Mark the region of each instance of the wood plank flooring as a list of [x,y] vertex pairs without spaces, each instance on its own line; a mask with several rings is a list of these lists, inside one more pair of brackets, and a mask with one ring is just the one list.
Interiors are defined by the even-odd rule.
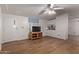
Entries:
[[[20,53],[24,54],[22,53],[27,54],[64,54],[62,53],[66,54],[64,53],[68,54],[67,53],[71,54],[75,53],[79,53],[79,41],[74,40],[75,38],[72,40],[72,39],[70,36],[68,40],[64,40],[50,37],[43,37],[45,38],[34,40],[27,40],[29,39],[25,40],[17,41],[5,43],[2,45],[2,51],[8,51],[11,53]],[[79,38],[78,37],[78,39],[79,39]],[[7,53],[8,53],[9,52],[7,52]]]

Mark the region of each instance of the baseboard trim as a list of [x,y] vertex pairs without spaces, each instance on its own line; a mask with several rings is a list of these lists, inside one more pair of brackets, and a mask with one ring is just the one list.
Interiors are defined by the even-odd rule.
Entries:
[[44,36],[47,37],[58,39],[63,40],[69,40],[67,39],[61,39],[56,37],[48,36]]
[[21,41],[25,40],[29,40],[27,39],[23,39],[21,40],[17,40],[5,42],[1,43],[3,44],[1,45],[13,42]]

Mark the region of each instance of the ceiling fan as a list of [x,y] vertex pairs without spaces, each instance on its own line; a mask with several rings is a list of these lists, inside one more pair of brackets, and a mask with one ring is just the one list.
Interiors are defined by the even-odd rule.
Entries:
[[38,14],[40,15],[46,13],[50,14],[48,15],[52,14],[56,14],[56,10],[63,10],[64,8],[57,7],[57,5],[55,8],[54,4],[47,4],[47,6]]

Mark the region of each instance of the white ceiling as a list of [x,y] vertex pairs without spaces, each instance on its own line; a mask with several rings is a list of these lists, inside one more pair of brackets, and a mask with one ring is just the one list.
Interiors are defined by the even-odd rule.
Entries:
[[[46,4],[6,4],[7,5],[4,4],[0,6],[2,7],[2,12],[8,14],[22,15],[22,16],[37,16],[38,14],[42,9],[46,7]],[[79,14],[79,4],[55,4],[54,7],[61,7],[64,8],[64,11],[67,12],[67,13],[72,14],[76,13]],[[49,15],[46,16],[46,15],[43,15],[44,17],[47,17],[47,18],[52,18],[53,16],[49,16]],[[57,11],[57,14],[59,12],[62,13],[62,12],[59,11]],[[62,10],[63,11],[63,10]],[[63,12],[64,13],[64,12]],[[48,16],[48,17],[47,16]]]
[[2,7],[2,12],[4,13],[13,14],[25,16],[33,16],[38,14],[41,10],[42,9],[46,6],[42,4],[10,4],[8,5],[1,5]]

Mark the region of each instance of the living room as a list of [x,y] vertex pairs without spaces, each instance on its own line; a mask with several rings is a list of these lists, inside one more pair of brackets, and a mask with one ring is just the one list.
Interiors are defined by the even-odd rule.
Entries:
[[[78,9],[79,5],[70,5],[64,4],[66,5],[60,4],[55,4],[53,8],[51,4],[22,4],[24,5],[20,4],[16,5],[18,4],[13,5],[15,4],[3,4],[2,6],[1,4],[0,14],[1,14],[0,18],[1,16],[0,22],[1,20],[1,27],[0,29],[2,30],[0,34],[1,34],[2,39],[0,43],[1,43],[1,51],[2,51],[9,53],[35,53],[33,54],[38,53],[79,53],[79,52],[78,48],[75,46],[76,44],[77,43],[73,44],[72,40],[69,40],[73,37],[69,38],[69,36],[72,36],[73,29],[71,32],[72,23],[69,23],[71,18],[71,15],[73,18],[74,14],[73,16],[74,12],[73,14],[72,12],[75,10],[71,10],[73,11],[70,13],[71,9]],[[50,13],[51,9],[52,11],[51,6],[54,10],[53,9],[53,14],[52,12]],[[77,49],[74,49],[74,47],[77,48]],[[73,8],[71,7],[74,6]],[[37,34],[40,33],[42,34]],[[77,23],[76,25],[78,25]],[[76,33],[78,33],[77,31]],[[78,7],[75,7],[76,6]],[[77,17],[78,19],[78,16]],[[78,28],[77,29],[78,31]]]

